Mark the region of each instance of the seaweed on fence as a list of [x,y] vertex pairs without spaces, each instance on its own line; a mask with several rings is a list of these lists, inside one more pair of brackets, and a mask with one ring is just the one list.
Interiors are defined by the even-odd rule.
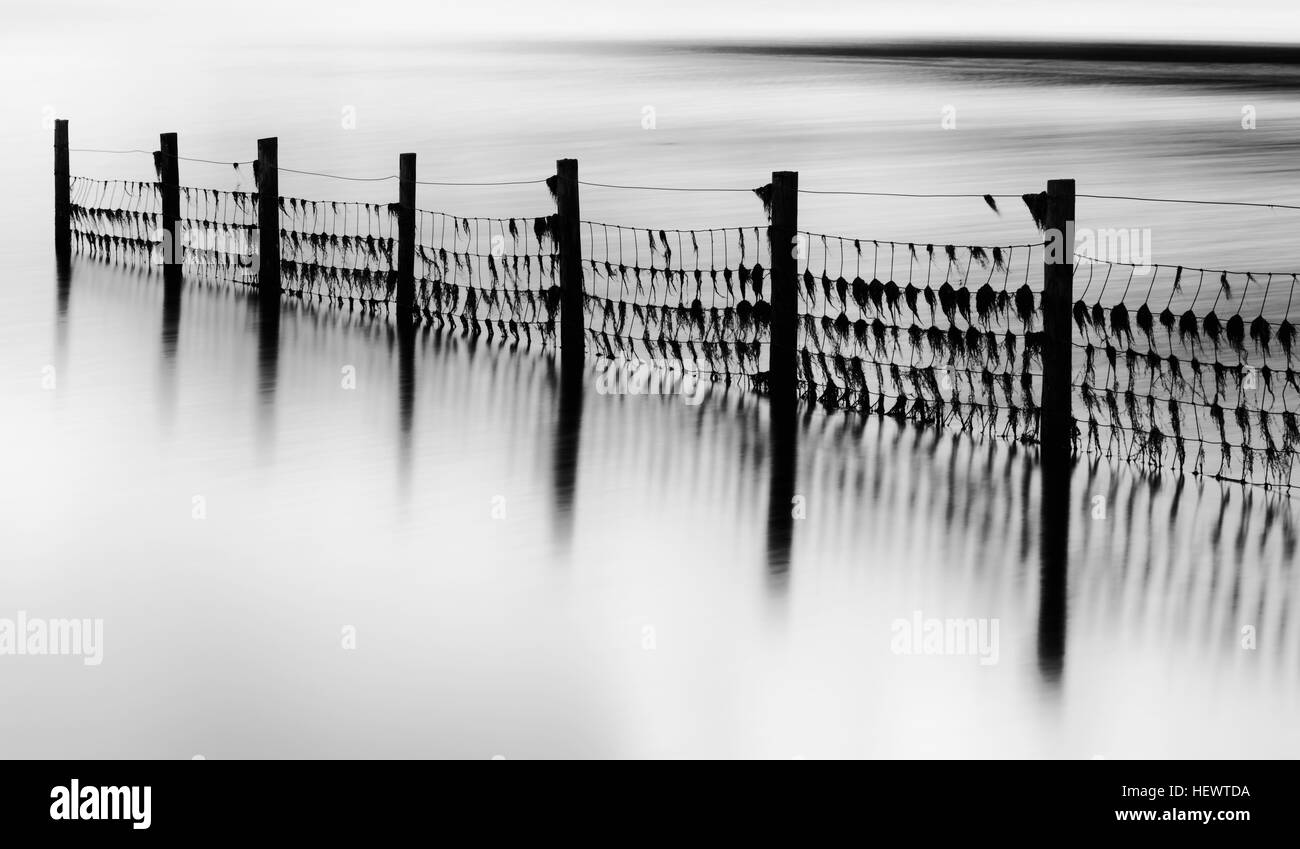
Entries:
[[719,382],[760,389],[765,385],[772,306],[764,298],[766,256],[759,252],[765,241],[759,227],[683,230],[639,228],[585,221],[581,223],[584,263],[589,272],[584,282],[584,317],[589,346],[604,366],[632,373],[657,369],[696,381]]
[[502,219],[458,217],[439,212],[417,211],[415,312],[424,320],[468,334],[526,345],[554,344],[559,314],[558,252],[551,236],[554,229],[552,216]]
[[1034,254],[1041,258],[1039,245],[1001,246],[915,245],[801,232],[801,241],[810,246],[800,261],[798,381],[806,401],[832,409],[847,409],[1018,441],[1035,442],[1041,417],[1040,399],[1042,339],[1037,330],[1041,305],[1027,281]]
[[72,245],[78,250],[100,258],[149,266],[161,261],[159,250],[162,241],[158,232],[161,225],[161,203],[157,183],[119,180],[95,180],[74,176],[70,180],[70,208],[69,212]]
[[[1154,266],[1149,280],[1136,266],[1079,257],[1075,270],[1077,298],[1071,306],[1075,448],[1151,466],[1277,486],[1292,486],[1300,440],[1300,385],[1292,307],[1298,275]],[[1037,287],[1045,245],[992,246],[902,243],[801,232],[795,272],[797,386],[807,402],[1022,442],[1037,442],[1042,419],[1043,301]],[[765,392],[771,383],[771,248],[761,226],[672,231],[581,221],[582,316],[590,354],[633,371],[654,367]],[[414,315],[424,321],[513,344],[555,345],[561,298],[557,216],[478,218],[416,210]],[[281,291],[353,309],[386,310],[396,305],[398,205],[278,198]],[[73,245],[96,257],[148,266],[161,264],[164,241],[160,183],[71,177],[69,218]],[[256,287],[259,193],[183,187],[180,219],[184,265],[193,273]],[[1044,227],[1047,195],[1022,196],[1037,226]],[[773,187],[754,190],[770,214]]]
[[[1086,434],[1085,449],[1153,467],[1177,469],[1270,486],[1293,486],[1295,453],[1300,444],[1295,410],[1300,400],[1300,376],[1294,361],[1294,325],[1289,317],[1297,276],[1155,265],[1149,268],[1081,257],[1075,280],[1084,289],[1071,310],[1079,336],[1073,344],[1083,357],[1076,364],[1074,383],[1086,417],[1076,420]],[[1160,276],[1172,282],[1156,296]],[[1259,300],[1247,312],[1252,291]],[[1134,322],[1129,321],[1129,305],[1135,305]]]

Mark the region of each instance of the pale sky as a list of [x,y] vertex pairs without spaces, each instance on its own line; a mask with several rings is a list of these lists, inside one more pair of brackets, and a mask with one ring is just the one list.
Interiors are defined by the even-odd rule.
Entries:
[[338,0],[179,0],[165,5],[152,0],[44,0],[18,8],[9,3],[2,17],[11,37],[30,30],[45,32],[76,25],[154,32],[160,28],[177,29],[185,38],[203,41],[240,35],[245,40],[383,35],[429,41],[468,35],[653,38],[728,37],[872,39],[905,37],[1037,39],[1178,40],[1300,43],[1300,3],[1295,0],[911,0],[553,0],[372,0],[345,2]]

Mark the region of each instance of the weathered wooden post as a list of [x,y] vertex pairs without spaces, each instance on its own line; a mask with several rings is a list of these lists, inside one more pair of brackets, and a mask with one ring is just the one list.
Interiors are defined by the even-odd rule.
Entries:
[[162,230],[161,245],[164,281],[162,319],[162,350],[166,378],[163,389],[167,401],[166,408],[170,412],[174,402],[175,360],[178,342],[184,255],[180,197],[178,143],[176,133],[162,133],[157,158],[160,183],[159,190]]
[[280,274],[280,232],[278,178],[278,139],[273,137],[259,140],[256,178],[259,201],[258,208],[259,250],[258,283],[260,296],[263,302],[278,301],[281,289]]
[[182,278],[183,248],[182,229],[180,225],[180,198],[177,133],[162,133],[160,137],[160,192],[163,233],[163,257],[164,283],[168,286],[179,284]]
[[1066,636],[1071,486],[1070,462],[1073,423],[1072,408],[1072,326],[1075,183],[1071,178],[1048,181],[1043,213],[1046,241],[1044,256],[1042,383],[1040,538],[1040,602],[1037,642],[1039,669],[1045,683],[1057,687],[1062,679]]
[[1044,482],[1047,486],[1068,485],[1068,472],[1071,448],[1072,416],[1072,336],[1071,313],[1073,298],[1073,269],[1075,202],[1075,181],[1070,178],[1048,181],[1044,219],[1047,242],[1044,249],[1043,334],[1042,420],[1040,438],[1044,473],[1054,476],[1054,480]]
[[798,172],[773,172],[770,190],[770,215],[769,238],[771,258],[771,319],[769,351],[770,468],[768,497],[767,552],[769,576],[775,583],[774,588],[782,586],[788,571],[793,534],[793,510],[797,473],[797,407],[799,400],[796,377],[798,312]]
[[557,211],[553,236],[560,256],[561,354],[562,377],[566,383],[581,379],[585,355],[585,339],[583,301],[583,279],[581,245],[578,163],[576,159],[557,160],[555,188]]
[[414,309],[415,293],[414,279],[416,228],[416,153],[402,153],[399,158],[399,191],[397,263],[398,267],[396,299],[399,316],[409,316]]
[[770,402],[773,415],[794,413],[796,407],[797,395],[796,367],[797,359],[798,291],[798,271],[796,262],[798,217],[798,172],[773,172],[771,185],[769,239],[771,254],[771,302],[772,312],[769,350],[770,388]]
[[54,128],[54,163],[55,197],[54,219],[56,258],[65,261],[70,257],[71,250],[70,197],[70,174],[68,120],[56,118]]

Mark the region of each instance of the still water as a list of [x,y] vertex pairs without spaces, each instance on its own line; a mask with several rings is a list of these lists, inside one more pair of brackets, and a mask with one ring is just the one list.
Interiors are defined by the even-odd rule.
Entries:
[[[65,277],[53,267],[47,107],[70,119],[73,148],[155,148],[158,131],[178,131],[182,156],[250,161],[258,136],[279,135],[282,166],[357,177],[394,174],[399,151],[418,151],[422,180],[504,180],[546,177],[557,157],[578,157],[584,179],[607,183],[744,188],[764,184],[771,170],[798,169],[805,188],[1020,194],[1067,175],[1090,193],[1294,201],[1300,103],[1278,83],[1297,76],[1291,67],[1216,70],[1204,81],[1137,63],[1118,68],[746,55],[655,48],[298,46],[275,53],[202,43],[145,54],[87,45],[56,73],[35,59],[52,46],[36,38],[6,50],[3,143],[0,431],[3,459],[0,614],[103,619],[103,664],[88,667],[75,657],[0,657],[0,757],[939,757],[1263,757],[1300,755],[1295,503],[1272,494],[1091,462],[1076,468],[1068,494],[1068,570],[1043,542],[1045,506],[1034,453],[882,421],[812,413],[799,422],[793,508],[769,510],[773,462],[765,404],[747,395],[716,393],[697,406],[671,396],[562,395],[549,352],[504,349],[424,329],[406,336],[384,319],[292,304],[270,319],[240,292],[195,282],[169,301],[157,275],[78,257]],[[1298,267],[1287,213],[1080,200],[1080,225],[1151,228],[1154,261],[1282,270]],[[866,238],[1004,244],[1034,239],[1024,208],[967,201],[805,196],[799,214],[806,229]],[[745,192],[679,194],[583,188],[585,217],[655,228],[762,225],[761,205]],[[420,207],[470,215],[542,216],[553,208],[543,185],[420,188]],[[901,653],[899,631],[928,618],[996,622],[996,652]],[[281,193],[327,200],[392,201],[393,182],[344,182],[284,173]],[[149,156],[73,153],[74,175],[153,179]],[[250,189],[231,166],[181,163],[184,184]],[[1244,104],[1259,115],[1256,130],[1242,130]],[[941,129],[944,106],[956,107],[956,129]]]

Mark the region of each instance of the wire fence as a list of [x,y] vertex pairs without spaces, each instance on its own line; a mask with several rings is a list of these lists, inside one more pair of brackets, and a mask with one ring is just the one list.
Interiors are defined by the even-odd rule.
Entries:
[[[1296,274],[1198,269],[1160,265],[1147,268],[1081,257],[1076,272],[1076,290],[1081,280],[1082,292],[1073,306],[1077,359],[1073,384],[1078,400],[1075,410],[1081,450],[1098,452],[1149,465],[1281,486],[1293,485],[1295,455],[1300,442],[1300,381],[1294,366],[1296,330],[1291,318],[1297,279]],[[1155,296],[1160,279],[1168,282],[1169,297]]]
[[499,219],[458,217],[447,213],[416,210],[416,309],[423,318],[469,332],[526,344],[553,344],[556,334],[560,292],[558,270],[559,255],[549,233],[549,217]]
[[701,379],[765,391],[771,307],[764,295],[768,251],[764,226],[695,230],[657,230],[585,221],[581,222],[584,270],[583,303],[587,350],[606,365],[686,374]]
[[[904,419],[985,437],[1037,444],[1043,419],[1045,242],[995,246],[909,243],[797,231],[794,280],[772,280],[772,246],[767,223],[708,229],[651,229],[582,219],[577,222],[584,352],[605,367],[664,370],[760,392],[771,391],[773,286],[792,285],[797,293],[795,372],[799,396],[810,405]],[[1076,255],[1071,315],[1073,449],[1147,466],[1281,488],[1296,487],[1295,455],[1300,445],[1300,380],[1294,367],[1296,273],[1136,265]],[[467,217],[415,209],[412,316],[456,331],[525,346],[558,346],[564,288],[558,213],[512,218]],[[399,205],[278,198],[280,291],[350,309],[389,310],[399,305]],[[114,261],[157,266],[168,260],[161,183],[70,177],[69,230],[77,250]],[[180,187],[186,272],[258,287],[259,193]],[[1025,196],[1036,221],[1035,196]]]
[[1037,441],[1041,392],[1041,297],[1031,285],[1035,257],[1041,270],[1042,245],[988,247],[884,242],[800,232],[800,247],[805,259],[800,263],[798,380],[808,402],[912,419],[979,434],[1029,442]]
[[83,177],[73,177],[70,184],[71,212],[70,228],[73,242],[78,249],[91,255],[114,260],[150,263],[159,258],[155,251],[161,243],[158,233],[162,225],[161,214],[160,184],[120,180],[94,180]]

